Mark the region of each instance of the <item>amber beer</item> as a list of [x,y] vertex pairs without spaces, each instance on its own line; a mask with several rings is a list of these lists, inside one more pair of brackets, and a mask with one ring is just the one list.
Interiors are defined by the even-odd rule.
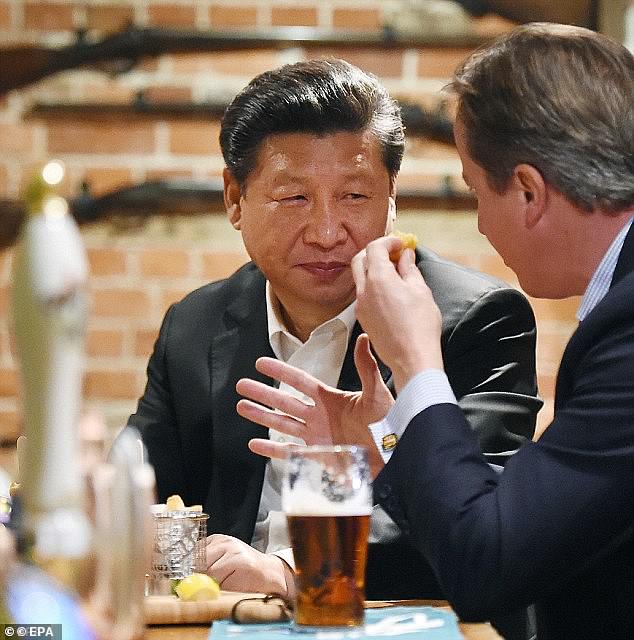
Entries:
[[365,571],[372,501],[366,451],[363,447],[311,446],[292,451],[289,455],[282,490],[282,505],[287,518],[290,539],[293,549],[296,574],[296,599],[294,615],[295,625],[304,629],[312,627],[345,627],[362,625],[364,621]]
[[290,537],[293,548],[297,578],[297,593],[295,617],[295,624],[310,626],[354,626],[364,624],[364,588],[370,515],[287,515]]

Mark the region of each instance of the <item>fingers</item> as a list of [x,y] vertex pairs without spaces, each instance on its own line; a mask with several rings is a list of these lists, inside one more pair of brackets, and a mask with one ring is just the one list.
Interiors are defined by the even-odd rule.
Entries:
[[390,253],[399,251],[402,247],[402,241],[397,237],[386,236],[373,241],[368,244],[366,248],[367,264],[367,272],[369,274],[377,270],[384,270],[388,268],[393,272],[393,264],[389,257]]
[[236,389],[241,395],[255,402],[259,403],[305,420],[305,415],[308,405],[289,393],[270,386],[247,378],[243,378],[237,382]]
[[[274,358],[263,357],[257,359],[255,365],[257,370],[261,373],[288,385],[294,388],[310,398],[315,398],[321,385],[319,380],[302,370]],[[293,411],[287,411],[290,413],[297,414]]]
[[363,392],[367,391],[371,393],[375,386],[382,381],[381,375],[376,360],[373,355],[370,348],[370,341],[367,333],[361,333],[357,339],[354,352],[354,360],[361,382]]
[[405,249],[402,254],[397,265],[397,269],[402,278],[405,280],[412,277],[418,277],[422,279],[421,273],[420,272],[416,265],[416,257],[414,251],[410,249]]
[[363,292],[365,288],[366,272],[367,268],[366,261],[366,253],[364,249],[353,257],[351,264],[351,269],[356,288],[357,294],[358,295]]
[[255,423],[270,429],[289,435],[302,438],[305,426],[305,422],[292,416],[272,410],[266,408],[249,400],[240,400],[236,406],[237,413],[243,417]]
[[303,445],[292,443],[285,443],[273,442],[267,439],[253,439],[249,441],[248,446],[252,452],[265,457],[277,459],[285,459],[290,451],[303,447]]

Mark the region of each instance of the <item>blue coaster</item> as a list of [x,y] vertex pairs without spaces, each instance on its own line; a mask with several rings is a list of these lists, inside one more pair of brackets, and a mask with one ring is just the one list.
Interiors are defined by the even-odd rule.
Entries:
[[406,607],[402,606],[366,610],[365,623],[364,627],[338,628],[329,629],[325,627],[318,631],[296,631],[292,622],[255,624],[238,624],[228,621],[214,622],[209,636],[215,640],[249,640],[253,639],[266,640],[352,640],[392,637],[403,640],[463,640],[455,614],[430,607]]

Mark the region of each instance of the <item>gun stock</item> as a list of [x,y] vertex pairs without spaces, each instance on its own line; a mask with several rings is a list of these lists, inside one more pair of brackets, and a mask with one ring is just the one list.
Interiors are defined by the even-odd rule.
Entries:
[[0,50],[0,94],[16,89],[58,72],[83,66],[100,66],[112,71],[127,71],[143,57],[152,57],[167,53],[182,53],[228,51],[263,49],[285,49],[291,47],[316,48],[407,48],[423,46],[476,46],[485,40],[479,36],[458,39],[443,37],[420,40],[400,36],[388,28],[374,33],[360,33],[356,31],[332,30],[308,27],[274,27],[264,30],[242,31],[196,31],[150,27],[142,28],[132,26],[120,32],[92,42],[82,35],[75,44],[59,48],[34,46],[14,47]]

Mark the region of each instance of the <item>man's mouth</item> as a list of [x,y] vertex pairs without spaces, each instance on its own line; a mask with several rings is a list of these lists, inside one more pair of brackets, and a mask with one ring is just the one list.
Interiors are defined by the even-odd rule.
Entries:
[[337,275],[349,267],[349,263],[336,261],[326,262],[317,261],[319,262],[311,262],[301,263],[299,266],[316,275]]

